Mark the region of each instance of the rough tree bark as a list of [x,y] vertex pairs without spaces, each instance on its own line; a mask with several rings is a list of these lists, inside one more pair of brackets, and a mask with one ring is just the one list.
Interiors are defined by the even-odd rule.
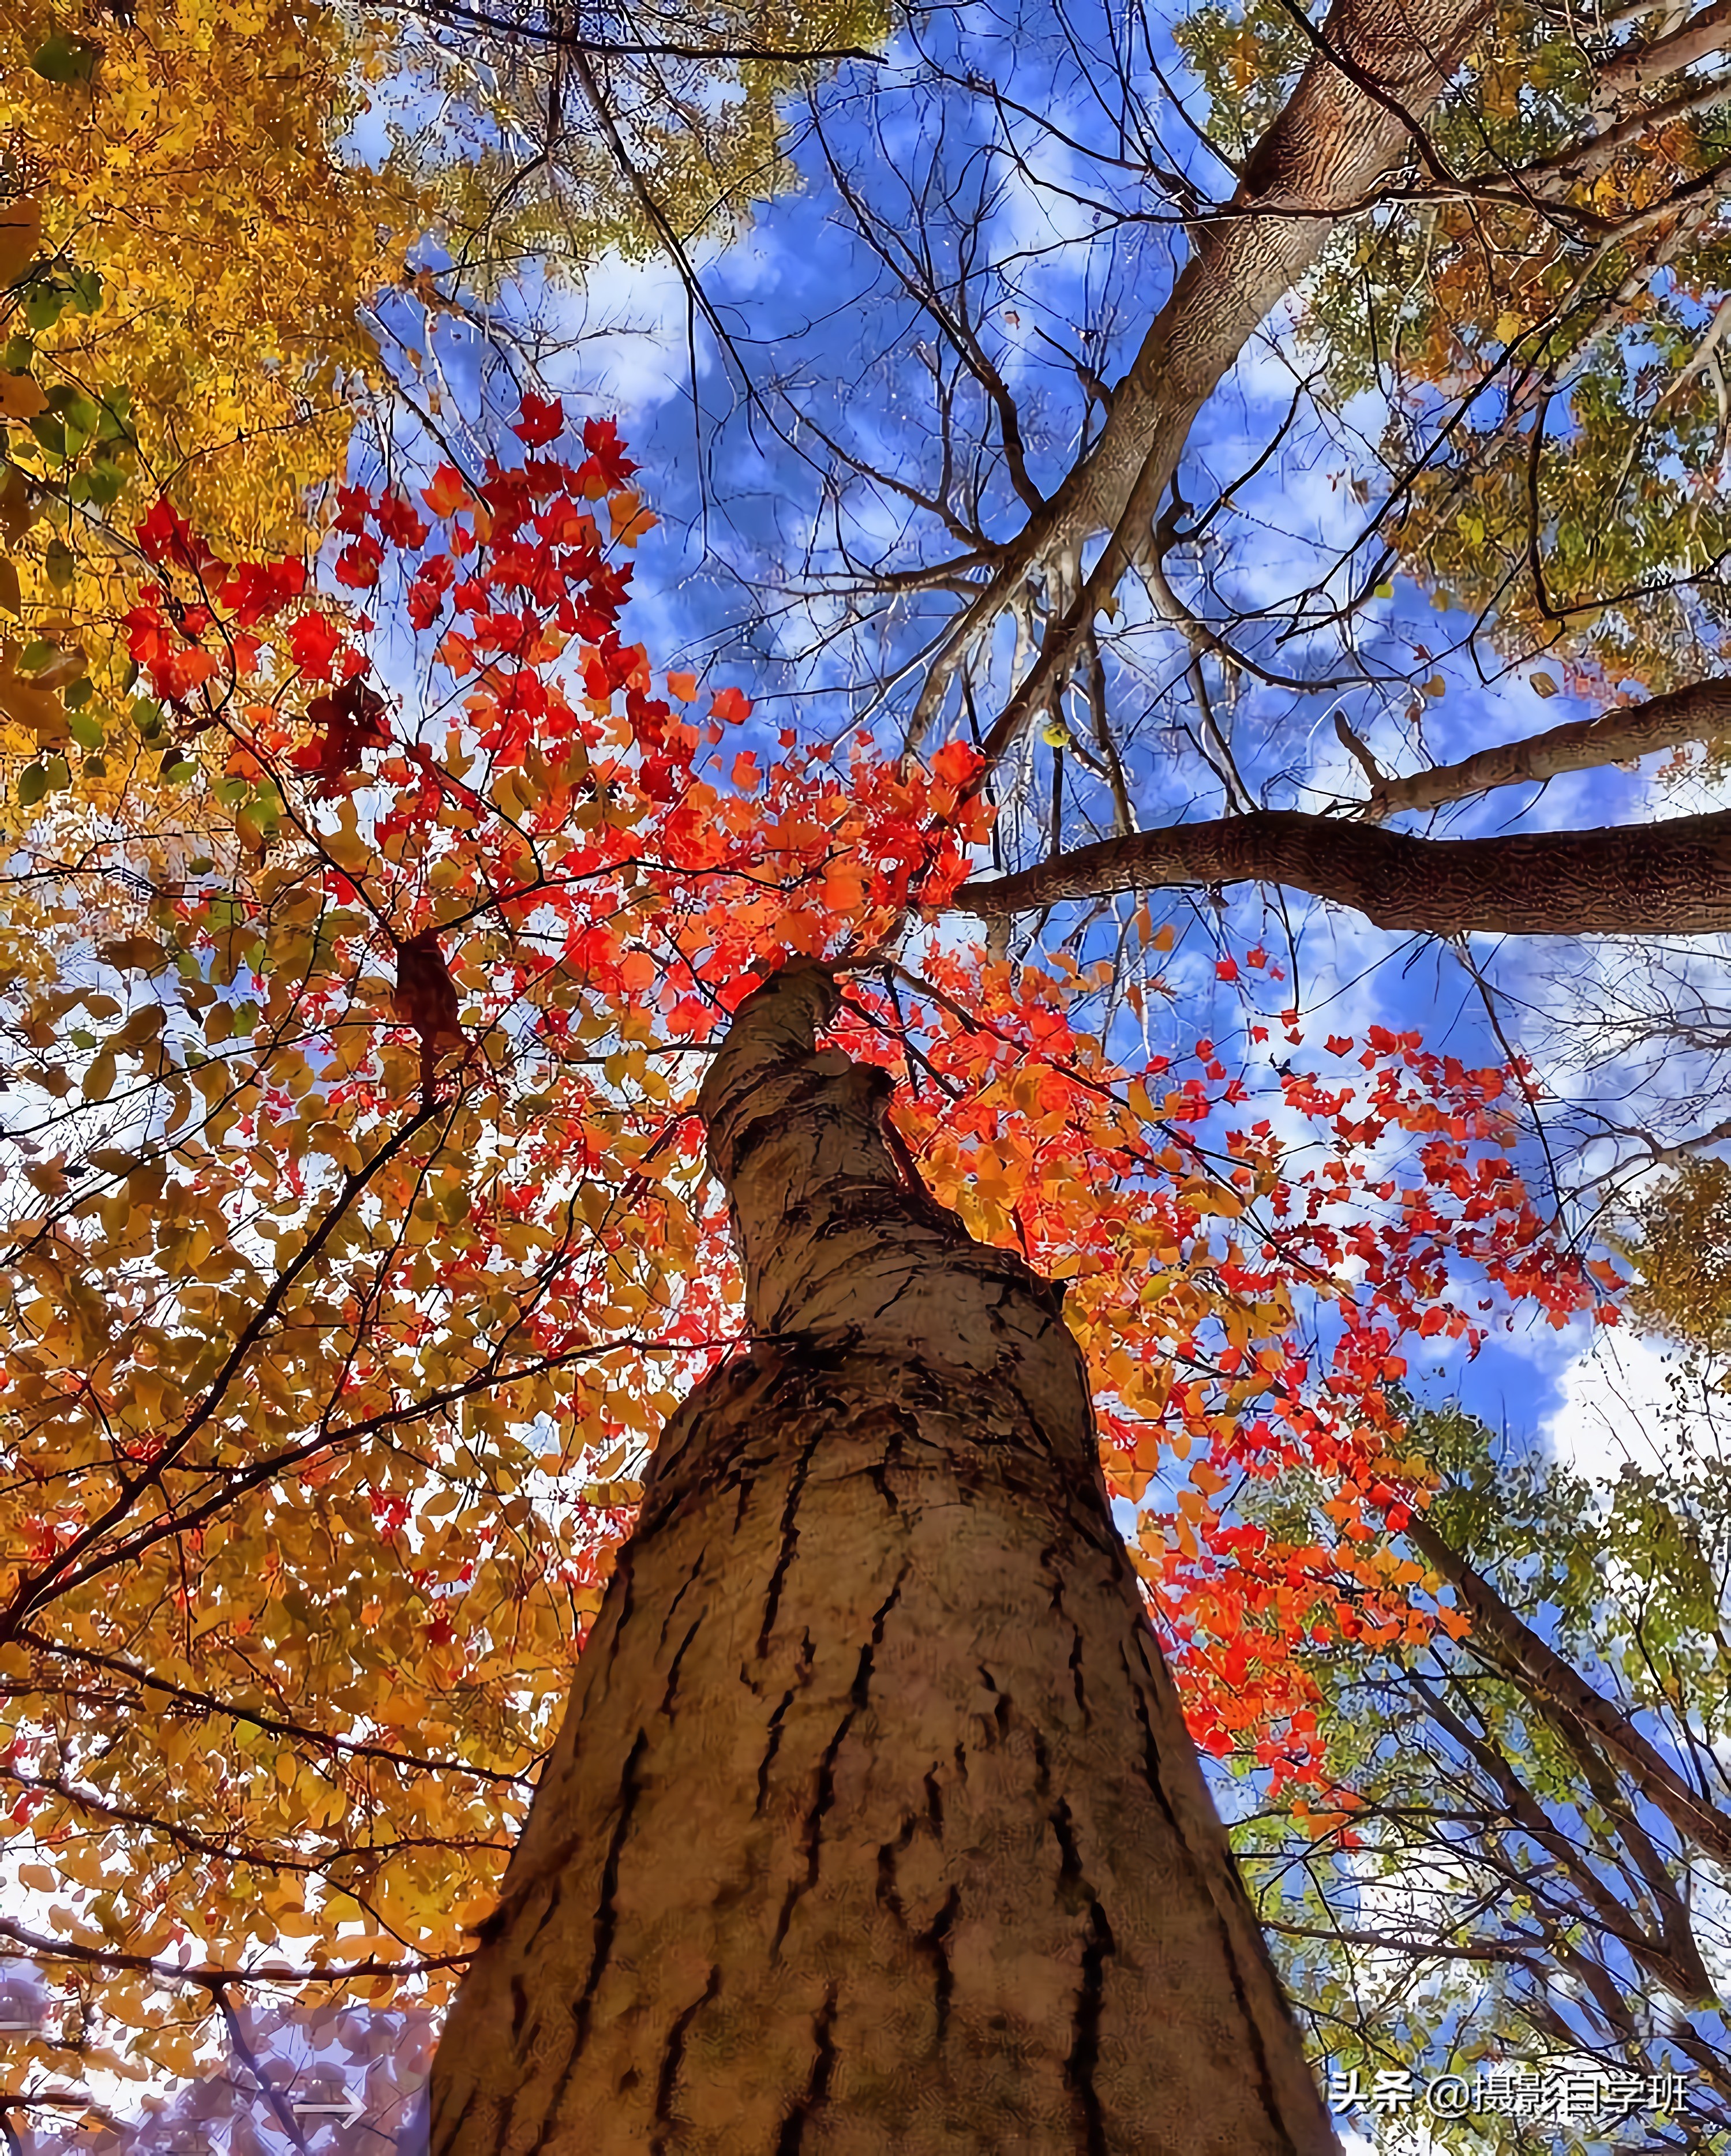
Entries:
[[668,1423],[494,1916],[454,2008],[433,2073],[433,2156],[598,2156],[707,2151],[764,2156],[919,2156],[940,2151],[1247,2156],[1336,2148],[1108,1511],[1080,1354],[1061,1321],[1061,1292],[1006,1251],[978,1245],[920,1187],[885,1119],[888,1076],[813,1045],[835,1003],[828,974],[801,966],[744,1003],[703,1090],[712,1168],[727,1188],[746,1276],[749,1347],[699,1386]]
[[1524,935],[1697,934],[1731,930],[1731,812],[1631,826],[1439,841],[1300,812],[1258,811],[1237,817],[1133,834],[1071,850],[1021,873],[962,885],[951,903],[958,910],[992,922],[1069,900],[1124,891],[1258,880],[1283,885],[1355,910],[1383,928],[1453,937],[1475,932]]
[[1404,777],[1379,778],[1359,812],[1366,820],[1380,821],[1401,812],[1427,810],[1506,785],[1549,781],[1552,778],[1616,762],[1631,762],[1662,749],[1724,738],[1731,731],[1731,681],[1708,680],[1632,705],[1611,707],[1590,718],[1565,722],[1534,736],[1477,752],[1462,759]]

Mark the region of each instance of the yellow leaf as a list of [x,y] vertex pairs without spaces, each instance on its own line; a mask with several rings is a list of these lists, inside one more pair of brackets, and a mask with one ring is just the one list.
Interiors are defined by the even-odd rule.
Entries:
[[116,1060],[112,1050],[105,1047],[94,1056],[83,1080],[81,1089],[84,1099],[94,1102],[105,1101],[112,1091],[116,1077]]
[[39,676],[21,675],[15,670],[15,646],[0,644],[0,713],[34,733],[42,747],[59,747],[69,739],[65,712],[57,690],[44,686]]

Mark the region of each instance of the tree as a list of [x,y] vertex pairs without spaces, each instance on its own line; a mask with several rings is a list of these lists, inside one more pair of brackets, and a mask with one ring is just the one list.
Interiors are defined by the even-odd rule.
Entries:
[[925,1192],[886,1132],[884,1075],[814,1048],[838,1000],[829,973],[786,970],[738,1007],[699,1103],[745,1265],[750,1344],[688,1399],[667,1430],[483,1948],[453,2011],[435,2071],[431,2145],[441,2151],[743,2144],[996,2149],[1019,2138],[1057,2148],[1327,2150],[1335,2146],[1230,1860],[1099,1481],[1086,1376],[1056,1295],[1014,1255],[977,1245]]
[[[774,339],[786,424],[821,470],[825,507],[799,565],[742,535],[734,560],[757,584],[761,642],[812,621],[786,681],[821,680],[839,713],[887,711],[910,747],[946,732],[982,747],[1001,870],[971,895],[1006,950],[1054,906],[1080,948],[1104,955],[1136,891],[1216,892],[1238,879],[1270,922],[1301,892],[1411,934],[1594,936],[1615,925],[1642,943],[1604,962],[1608,992],[1678,1013],[1677,936],[1720,932],[1724,890],[1718,824],[1631,807],[1610,767],[1667,752],[1662,780],[1712,774],[1724,721],[1711,465],[1724,234],[1715,141],[1725,100],[1709,12],[1685,77],[1655,89],[1636,18],[1577,34],[1541,11],[1406,11],[1396,22],[1341,4],[1315,23],[1285,9],[1200,10],[1173,31],[1211,107],[1170,105],[1171,55],[1093,15],[1064,37],[1031,9],[1011,57],[986,33],[925,31],[912,160],[887,120],[868,147],[846,134],[853,106],[814,109],[822,172],[853,234],[877,359],[858,384],[817,383]],[[1461,854],[1396,819],[1507,829],[1513,793],[1472,810],[1486,793],[1574,774],[1585,813]],[[1676,1101],[1606,1111],[1625,1158],[1690,1133]],[[1537,733],[1499,706],[1518,684],[1591,700],[1590,714]],[[1535,958],[1516,956],[1506,999],[1494,965],[1469,947],[1462,969],[1509,1030]],[[1342,530],[1287,530],[1279,481],[1289,471],[1305,526],[1321,468]],[[1543,996],[1556,1008],[1587,961],[1573,947],[1557,956]],[[1007,201],[1047,218],[1054,238],[1030,254]],[[1385,399],[1386,424],[1352,412],[1353,397]],[[1072,121],[1098,105],[1101,139]]]
[[[1168,1453],[1193,1461],[1170,1522],[1150,1513],[1123,1555],[1085,1479],[1044,1486],[1078,1510],[1072,1597],[1091,1597],[1081,1674],[1109,1753],[1104,1701],[1160,1700],[1168,1774],[1196,1792],[1128,1580],[1155,1584],[1199,1739],[1284,1788],[1327,1788],[1304,1637],[1423,1638],[1455,1616],[1380,1546],[1424,1483],[1386,1394],[1407,1337],[1480,1337],[1478,1321],[1436,1300],[1451,1277],[1562,1320],[1600,1304],[1602,1284],[1539,1219],[1510,1162],[1505,1081],[1377,1029],[1358,1055],[1365,1091],[1288,1070],[1283,1108],[1314,1136],[1288,1154],[1206,1041],[1189,1075],[1111,1055],[1077,1021],[1107,983],[932,948],[912,968],[883,953],[911,904],[948,905],[983,829],[973,752],[950,744],[926,764],[729,747],[748,700],[668,675],[620,634],[631,546],[650,520],[615,427],[592,418],[568,455],[561,406],[528,397],[509,459],[341,496],[328,569],[370,612],[316,596],[300,558],[229,562],[165,502],[136,531],[154,568],[126,623],[156,726],[100,831],[56,796],[39,803],[11,865],[6,1006],[11,1078],[4,1547],[19,1552],[0,1621],[10,1738],[0,1768],[39,1916],[0,1918],[0,1934],[52,1969],[61,2000],[32,2056],[191,2071],[205,2016],[257,1984],[435,2005],[470,1953],[577,1646],[592,1622],[678,1368],[726,1390],[755,1364],[730,1327],[725,1223],[703,1200],[690,1073],[764,968],[817,955],[849,981],[838,1021],[852,1062],[918,1073],[880,1141],[920,1159],[909,1218],[1013,1297],[1068,1373],[1068,1458],[1085,1458],[1087,1390],[1097,1400],[1108,1488],[1137,1501]],[[1220,1493],[1304,1464],[1331,1490],[1333,1546],[1250,1530]],[[1097,1885],[1053,1958],[1073,2005],[1086,1949],[1109,1998],[1105,1927],[1133,1936]],[[365,619],[417,648],[417,702],[387,694]],[[1052,2092],[1107,2072],[1109,2023],[1084,2016]],[[1030,1270],[1064,1276],[1082,1380]],[[1411,1183],[1367,1168],[1368,1145],[1416,1141]],[[1135,1682],[1110,1675],[1112,1638],[1150,1657]],[[1195,1884],[1227,1876],[1197,1825]],[[1002,1763],[1036,1758],[1012,1729]]]
[[[131,476],[141,478],[146,502],[164,494],[239,559],[304,544],[313,496],[341,475],[359,391],[382,380],[378,347],[363,317],[382,287],[399,282],[407,249],[431,217],[430,200],[400,175],[343,156],[342,137],[365,108],[366,40],[357,46],[330,10],[283,4],[215,8],[201,0],[143,0],[136,8],[9,7],[0,18],[0,120],[12,241],[0,262],[9,297],[4,366],[12,379],[0,485],[5,538],[27,629],[22,641],[74,653],[110,698],[120,691],[115,626],[140,564],[125,518],[110,515]],[[26,685],[6,702],[7,717],[55,757],[43,770],[64,783],[83,749],[97,797],[108,793],[98,706],[70,735],[56,694],[43,713]]]
[[[525,397],[511,443],[390,445],[336,495],[321,586],[296,545],[245,547],[167,501],[136,522],[150,565],[116,609],[145,693],[103,731],[124,780],[94,819],[62,790],[14,796],[29,817],[8,860],[5,1003],[13,1231],[4,1268],[9,1481],[0,1487],[0,1611],[12,1792],[23,1890],[42,1899],[0,1922],[67,2002],[30,2057],[196,2065],[211,2013],[272,1982],[304,1994],[438,2005],[469,1958],[538,1774],[545,1790],[496,1937],[461,2008],[484,2033],[509,2000],[514,1956],[539,1987],[568,1964],[588,2046],[631,2041],[617,2010],[628,1924],[648,1922],[646,1855],[617,1828],[670,1799],[621,1722],[607,1794],[545,1779],[550,1722],[580,1645],[597,1621],[648,1710],[690,1736],[688,1697],[731,1699],[788,1887],[769,1925],[821,1981],[781,2030],[761,2098],[782,2138],[841,2116],[852,2064],[840,1987],[827,2010],[816,1933],[849,1909],[918,1977],[934,2033],[976,2011],[954,1931],[976,1883],[918,1897],[919,1867],[950,1846],[929,1810],[848,1813],[870,1877],[826,1873],[869,1730],[886,1761],[902,1707],[971,1712],[973,1691],[889,1690],[878,1670],[924,1644],[887,1600],[923,1511],[910,1467],[826,1493],[815,1533],[886,1538],[817,1563],[786,1549],[768,1467],[738,1531],[776,1546],[748,1554],[716,1599],[776,1584],[762,1707],[635,1583],[679,1553],[697,1450],[734,1428],[737,1389],[783,1365],[810,1378],[754,1306],[759,1333],[741,1341],[699,1106],[735,1181],[745,1255],[777,1237],[728,1074],[778,1004],[766,977],[818,998],[833,1045],[800,1067],[861,1096],[897,1091],[848,1128],[943,1308],[982,1277],[1001,1291],[1006,1322],[1070,1353],[1032,1281],[1064,1282],[1063,1322],[1087,1371],[1065,1378],[1067,1473],[1043,1468],[1028,1437],[1027,1400],[993,1397],[1044,1478],[1024,1511],[960,1441],[954,1470],[1006,1526],[980,1592],[1039,1568],[1042,1502],[1062,1523],[1085,1698],[1114,1697],[1121,1719],[1075,1735],[1068,1658],[1051,1713],[1029,1710],[1064,1806],[1042,1806],[1040,1753],[1016,1717],[1052,1635],[1024,1623],[979,1734],[1022,1825],[1021,1905],[1074,1892],[1052,1949],[1039,2102],[1106,2146],[1140,2098],[1113,2061],[1113,1988],[1148,1915],[1115,1854],[1109,1894],[1082,1832],[1083,1738],[1122,1767],[1135,1707],[1163,1696],[1161,1786],[1196,1788],[1128,1584],[1139,1575],[1181,1686],[1191,1732],[1260,1800],[1344,1845],[1360,1795],[1329,1697],[1353,1656],[1436,1655],[1477,1614],[1503,1652],[1488,1714],[1621,1854],[1584,1870],[1539,1839],[1575,1894],[1549,1938],[1641,1876],[1651,1904],[1614,1937],[1682,1969],[1648,1813],[1677,1804],[1624,1732],[1574,1752],[1532,1687],[1518,1595],[1422,1532],[1436,1476],[1396,1388],[1415,1341],[1477,1345],[1491,1315],[1605,1316],[1618,1278],[1518,1170],[1543,1095],[1518,1056],[1452,1057],[1381,1011],[1307,1048],[1300,926],[1233,916],[1224,887],[1264,880],[1463,939],[1608,924],[1698,937],[1723,920],[1722,819],[1435,840],[1387,825],[1504,785],[1711,739],[1723,698],[1712,680],[1533,735],[1492,708],[1459,754],[1423,752],[1406,713],[1459,695],[1462,669],[1398,624],[1406,648],[1358,649],[1358,624],[1391,601],[1357,575],[1302,592],[1283,613],[1232,585],[1234,503],[1282,429],[1255,445],[1247,476],[1211,471],[1196,422],[1271,306],[1314,295],[1373,202],[1393,218],[1457,64],[1472,69],[1482,11],[1396,22],[1344,3],[1265,73],[1263,144],[1206,204],[1183,173],[1157,178],[1196,236],[1157,305],[1139,291],[1138,357],[1111,385],[1092,316],[1063,356],[1088,415],[1042,432],[1005,361],[1009,289],[969,254],[965,194],[946,188],[940,129],[873,183],[905,189],[919,214],[898,224],[862,194],[830,116],[812,122],[854,226],[936,326],[925,376],[883,370],[902,424],[909,380],[930,380],[934,430],[919,457],[867,459],[820,412],[797,425],[848,511],[868,485],[909,505],[914,539],[867,566],[843,513],[837,556],[883,644],[897,738],[777,728],[730,684],[655,666],[620,630],[627,548],[652,521],[615,428]],[[725,2088],[715,2040],[747,1958],[735,1938],[660,1988],[653,2073],[609,2053],[671,2135]],[[1255,2002],[1241,2015],[1278,2044],[1283,2017],[1206,1818],[1174,1838],[1144,1775],[1112,1823],[1232,1911]],[[566,1803],[585,1826],[590,1887],[561,1922],[526,1943]],[[1333,698],[1337,772],[1307,771],[1303,808],[1268,797],[1285,782],[1293,714]],[[1493,1856],[1516,1801],[1457,1730],[1432,1755],[1463,1778]],[[1288,2059],[1248,2109],[1325,2128]],[[1107,1495],[1139,1507],[1124,1552],[1083,1471],[1091,1396]],[[892,1333],[853,1400],[901,1399],[914,1363]],[[461,2135],[462,2049],[441,2074],[443,2132]],[[927,72],[1013,126],[1001,86]],[[524,2133],[565,2130],[530,2077]],[[786,1627],[812,1594],[808,1681]],[[1314,1496],[1288,1518],[1258,1509],[1288,1481]],[[986,1796],[940,1779],[945,1823]],[[1161,654],[1157,697],[1134,694],[1139,654]]]
[[467,6],[456,0],[373,1],[394,22],[397,66],[435,101],[433,117],[404,126],[411,162],[439,204],[441,234],[453,261],[438,289],[497,299],[525,267],[577,284],[611,249],[632,258],[665,247],[680,259],[706,240],[728,238],[750,218],[753,206],[790,183],[784,109],[788,93],[842,60],[866,59],[885,38],[891,11],[879,0],[863,5],[684,6],[645,23],[627,12],[521,5]]
[[[1713,1883],[1731,1830],[1715,1742],[1723,1726],[1726,1671],[1719,1611],[1725,1563],[1723,1394],[1703,1367],[1681,1371],[1661,1420],[1630,1436],[1663,1466],[1630,1461],[1607,1489],[1529,1455],[1460,1411],[1414,1411],[1412,1427],[1448,1481],[1407,1536],[1465,1590],[1472,1630],[1360,1659],[1325,1686],[1329,1753],[1353,1792],[1349,1818],[1305,1838],[1271,1810],[1242,1830],[1238,1845],[1284,1968],[1323,2030],[1332,2061],[1368,2095],[1376,2074],[1446,2060],[1468,2086],[1486,2074],[1596,2073],[1644,2113],[1650,2077],[1681,2069],[1664,2127],[1641,2120],[1657,2146],[1708,2148],[1723,2137],[1726,2072],[1723,1910]],[[1440,2146],[1482,2147],[1488,2127],[1447,2088],[1426,2122]],[[1539,2110],[1529,2129],[1560,2149],[1600,2144],[1587,2106]],[[1277,1509],[1303,1500],[1296,1478],[1270,1500]]]

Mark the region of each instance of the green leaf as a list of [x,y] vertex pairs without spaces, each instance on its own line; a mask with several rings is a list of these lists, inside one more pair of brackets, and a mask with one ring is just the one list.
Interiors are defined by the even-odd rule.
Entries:
[[58,322],[68,303],[68,295],[57,285],[46,280],[33,285],[25,297],[23,311],[32,330],[39,332],[53,327]]
[[71,737],[79,746],[89,751],[96,751],[101,747],[104,737],[102,726],[94,716],[85,712],[75,712],[69,715],[67,724]]
[[1394,598],[1395,588],[1392,581],[1385,581],[1377,583],[1374,588],[1374,596],[1379,598],[1388,599]]
[[127,475],[120,466],[105,458],[94,460],[87,469],[74,475],[69,489],[75,497],[103,509],[112,506],[125,488]]
[[50,82],[64,85],[88,80],[94,73],[102,48],[95,43],[57,27],[32,55],[30,65],[37,74]]
[[20,775],[17,788],[17,798],[20,806],[28,808],[34,805],[44,798],[49,789],[48,773],[44,766],[38,762],[27,767]]
[[76,569],[76,557],[64,541],[58,538],[49,542],[44,554],[44,570],[50,584],[57,590],[65,590],[73,582]]

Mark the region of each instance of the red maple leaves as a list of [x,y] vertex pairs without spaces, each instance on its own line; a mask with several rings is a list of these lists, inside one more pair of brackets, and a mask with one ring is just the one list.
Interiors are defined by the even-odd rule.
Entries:
[[[418,495],[345,488],[336,518],[338,580],[397,591],[442,704],[438,722],[393,731],[361,639],[370,624],[310,600],[300,564],[221,565],[171,511],[148,523],[151,557],[187,588],[174,605],[154,586],[131,620],[139,661],[158,683],[232,690],[245,635],[265,631],[259,677],[274,705],[223,705],[248,776],[297,790],[305,843],[327,850],[325,890],[341,910],[328,978],[296,1007],[314,1024],[351,1014],[345,997],[389,952],[392,1024],[368,1004],[369,1049],[345,1050],[340,1085],[383,1102],[407,1089],[400,1027],[418,1041],[421,1091],[474,1082],[525,1039],[561,1086],[557,1166],[614,1159],[617,1111],[590,1076],[601,1040],[682,1045],[711,1034],[754,968],[791,953],[871,950],[908,908],[945,906],[989,827],[977,750],[951,741],[922,766],[885,760],[863,733],[837,752],[765,726],[741,689],[724,685],[699,713],[694,675],[663,676],[683,710],[656,694],[648,653],[621,633],[632,573],[592,507],[605,494],[616,533],[636,529],[635,469],[610,421],[586,421],[581,460],[544,454],[566,427],[560,400],[526,399],[516,433],[529,454],[466,474],[442,464]],[[1193,1727],[1211,1750],[1250,1749],[1279,1781],[1321,1774],[1305,1641],[1416,1640],[1446,1620],[1388,1563],[1389,1539],[1426,1495],[1421,1466],[1406,1458],[1396,1395],[1414,1340],[1477,1346],[1493,1303],[1568,1317],[1603,1308],[1599,1286],[1536,1214],[1512,1161],[1507,1073],[1466,1070],[1406,1034],[1328,1039],[1328,1075],[1285,1069],[1259,1116],[1225,1046],[1201,1040],[1186,1075],[1154,1055],[1123,1070],[1073,1026],[1069,1005],[1105,985],[940,951],[925,959],[930,996],[856,998],[851,1050],[899,1064],[911,1046],[940,1085],[904,1108],[927,1181],[983,1235],[1017,1242],[1041,1267],[1066,1273],[1094,1363],[1102,1428],[1115,1487],[1140,1502],[1160,1473],[1184,1480],[1142,1562],[1186,1666]],[[1234,1508],[1234,1491],[1294,1470],[1324,1491],[1325,1529],[1283,1540]],[[1279,973],[1261,947],[1214,959],[1214,978],[1247,998]],[[725,1321],[701,1283],[673,1322],[710,1339]],[[1268,1011],[1249,1038],[1300,1042],[1296,1013]],[[460,921],[469,1028],[444,945]],[[1298,1122],[1312,1134],[1302,1152],[1274,1135]],[[545,1195],[525,1180],[525,1216]]]
[[319,782],[315,792],[327,797],[344,789],[345,782],[360,768],[363,751],[387,747],[392,738],[384,720],[386,707],[383,698],[356,675],[331,692],[312,699],[306,710],[307,721],[318,730],[317,738],[293,752],[288,761],[294,768],[315,775]]

